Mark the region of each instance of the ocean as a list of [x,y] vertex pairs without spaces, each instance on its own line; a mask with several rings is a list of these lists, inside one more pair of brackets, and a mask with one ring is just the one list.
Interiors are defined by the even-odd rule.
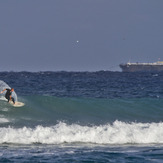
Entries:
[[163,73],[130,73],[105,71],[91,72],[67,72],[63,71],[57,72],[52,72],[0,72],[0,91],[6,87],[15,88],[15,93],[14,97],[26,105],[22,107],[13,107],[4,100],[4,93],[0,98],[0,162],[27,162],[34,163],[38,162],[47,163],[53,162],[64,163],[148,163],[163,163]]

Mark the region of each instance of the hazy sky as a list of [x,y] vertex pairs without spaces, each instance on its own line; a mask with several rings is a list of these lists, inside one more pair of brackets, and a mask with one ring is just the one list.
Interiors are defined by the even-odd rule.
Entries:
[[159,58],[163,61],[163,0],[0,0],[0,71],[48,71],[46,70],[57,71],[63,70],[68,71],[91,71],[106,70],[119,71],[118,63],[124,63],[129,61],[134,62],[155,62]]

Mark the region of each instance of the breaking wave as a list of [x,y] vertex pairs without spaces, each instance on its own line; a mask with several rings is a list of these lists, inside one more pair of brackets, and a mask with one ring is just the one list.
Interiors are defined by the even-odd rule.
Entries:
[[98,126],[83,126],[76,124],[69,125],[65,123],[61,122],[54,126],[49,127],[37,126],[34,128],[22,127],[24,128],[17,128],[8,127],[0,128],[0,143],[29,144],[39,143],[44,144],[51,144],[72,143],[79,142],[83,143],[108,144],[147,144],[151,143],[158,144],[163,143],[163,123],[127,123],[119,121],[115,121],[113,124],[109,124]]

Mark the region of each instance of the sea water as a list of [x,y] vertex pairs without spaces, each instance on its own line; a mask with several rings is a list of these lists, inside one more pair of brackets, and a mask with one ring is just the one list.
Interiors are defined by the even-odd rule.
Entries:
[[0,162],[59,162],[71,163],[76,162],[93,163],[116,162],[120,163],[135,162],[142,163],[163,162],[163,73],[126,73],[118,72],[100,71],[98,72],[0,72],[0,87],[6,85],[14,88],[17,95],[17,100],[25,103],[25,106],[18,108],[11,106],[5,101],[3,97],[0,97]]

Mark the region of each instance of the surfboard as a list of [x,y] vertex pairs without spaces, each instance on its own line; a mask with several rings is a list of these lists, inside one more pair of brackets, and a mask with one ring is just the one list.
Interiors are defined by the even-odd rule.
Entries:
[[10,102],[11,105],[15,107],[21,107],[25,105],[23,102],[20,102],[16,101],[15,104],[12,102]]

